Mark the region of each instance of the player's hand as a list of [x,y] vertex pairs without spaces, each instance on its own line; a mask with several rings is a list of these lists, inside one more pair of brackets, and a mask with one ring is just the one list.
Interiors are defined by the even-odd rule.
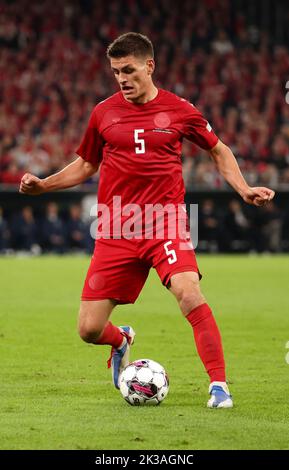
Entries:
[[38,195],[43,193],[44,191],[44,187],[43,180],[42,180],[36,176],[29,173],[26,173],[22,178],[20,183],[19,192],[24,194],[31,195]]
[[249,187],[243,194],[242,192],[242,197],[245,202],[251,205],[259,206],[263,206],[273,199],[275,195],[274,191],[268,188],[264,187]]

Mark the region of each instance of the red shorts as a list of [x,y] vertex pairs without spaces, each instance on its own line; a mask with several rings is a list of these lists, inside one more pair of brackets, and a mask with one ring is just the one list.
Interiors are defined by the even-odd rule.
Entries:
[[134,239],[130,240],[123,238],[121,239],[98,239],[95,244],[95,248],[87,274],[81,298],[83,300],[91,300],[114,299],[120,304],[133,303],[135,302],[143,287],[149,273],[151,266],[155,268],[163,284],[168,287],[171,276],[179,272],[192,271],[199,273],[197,262],[193,248],[187,244],[187,249],[181,249],[180,243],[180,239],[166,240],[161,240],[155,239],[151,240],[145,239],[138,240]]

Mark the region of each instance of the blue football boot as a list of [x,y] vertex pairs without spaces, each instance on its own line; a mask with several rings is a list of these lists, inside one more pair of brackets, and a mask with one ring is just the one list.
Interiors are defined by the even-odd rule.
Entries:
[[111,367],[112,371],[112,378],[114,386],[119,390],[119,380],[121,373],[125,367],[129,364],[129,360],[130,346],[134,343],[135,333],[131,326],[120,326],[119,328],[126,340],[120,349],[112,348],[111,356],[108,362],[108,367]]
[[217,381],[210,383],[209,389],[209,393],[211,396],[207,403],[207,407],[212,408],[232,408],[233,406],[233,401],[226,383],[224,382],[215,382]]

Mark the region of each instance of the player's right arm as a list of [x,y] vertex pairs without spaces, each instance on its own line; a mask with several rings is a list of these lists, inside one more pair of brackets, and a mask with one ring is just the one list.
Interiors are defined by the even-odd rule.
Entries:
[[98,165],[96,166],[80,157],[78,158],[58,172],[46,178],[41,179],[34,175],[29,173],[27,173],[22,177],[20,185],[19,192],[28,195],[38,195],[43,193],[72,187],[84,182],[98,170]]

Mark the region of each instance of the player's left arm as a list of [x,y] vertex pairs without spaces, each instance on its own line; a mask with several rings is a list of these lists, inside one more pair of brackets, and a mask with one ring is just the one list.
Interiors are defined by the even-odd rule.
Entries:
[[221,141],[219,139],[217,143],[209,152],[216,165],[219,172],[225,179],[240,195],[246,203],[257,206],[261,206],[273,199],[275,192],[267,187],[250,187],[245,180],[242,174],[238,164],[230,148]]

